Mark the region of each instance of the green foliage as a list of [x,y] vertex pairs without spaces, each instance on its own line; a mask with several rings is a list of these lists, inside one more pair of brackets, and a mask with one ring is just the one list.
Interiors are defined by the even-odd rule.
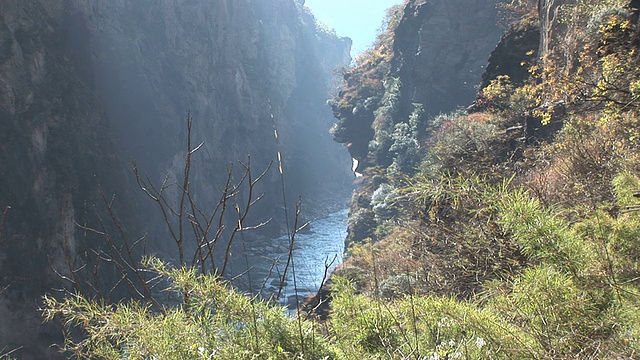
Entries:
[[629,111],[637,111],[640,105],[636,83],[640,69],[640,64],[637,49],[637,25],[631,20],[631,11],[628,7],[629,2],[620,0],[597,1],[591,0],[581,0],[561,8],[559,17],[567,31],[563,34],[568,41],[559,42],[542,60],[539,68],[534,68],[533,74],[537,79],[537,93],[547,108],[546,112],[549,117],[552,111],[552,104],[562,104],[575,113],[582,113],[590,111],[601,111],[604,119],[616,118]]
[[374,138],[369,144],[369,151],[376,160],[376,163],[385,166],[391,165],[391,158],[390,149],[393,145],[394,140],[393,136],[399,111],[399,102],[401,95],[401,84],[398,78],[388,78],[384,84],[384,94],[377,109],[374,111],[375,119],[372,125],[374,132]]
[[508,75],[501,75],[491,81],[485,88],[482,89],[481,95],[483,98],[489,105],[498,109],[505,109],[509,107],[511,103],[511,97],[513,96],[515,89]]
[[409,294],[416,290],[422,294],[441,294],[469,298],[478,290],[481,283],[489,279],[500,278],[510,273],[517,273],[526,261],[518,246],[504,236],[497,222],[496,200],[504,196],[509,180],[498,186],[490,185],[485,179],[478,176],[443,176],[435,179],[422,173],[412,177],[408,177],[391,192],[390,185],[384,184],[375,193],[374,209],[383,215],[393,214],[394,223],[384,223],[384,234],[373,243],[355,244],[349,249],[351,256],[347,264],[363,269],[369,276],[359,283],[359,288],[370,293],[394,297],[400,294]]
[[10,357],[11,354],[17,350],[7,351],[6,350],[6,349],[2,348],[4,349],[0,349],[0,360],[12,360],[15,358]]
[[567,4],[560,10],[561,22],[566,23],[577,22],[590,23],[593,18],[598,16],[603,12],[608,12],[614,9],[623,10],[629,3],[625,0],[578,0],[574,2]]
[[[338,343],[346,343],[350,346],[341,347],[345,353],[359,354],[370,353],[384,353],[386,348],[395,347],[401,342],[401,334],[393,325],[393,316],[379,307],[373,306],[370,298],[354,296],[354,290],[348,283],[344,283],[337,279],[334,286],[334,305],[335,311],[332,317],[332,331],[335,335]],[[383,306],[380,302],[378,305]]]
[[[394,85],[397,79],[386,80],[391,67],[391,60],[394,54],[393,47],[393,42],[395,30],[402,16],[402,6],[393,6],[388,12],[385,22],[372,47],[361,54],[356,60],[354,65],[344,72],[341,90],[337,96],[328,102],[332,108],[334,116],[340,121],[330,129],[335,141],[346,144],[352,156],[357,159],[366,167],[370,148],[375,152],[375,156],[384,159],[388,157],[388,150],[391,145],[390,137],[393,132],[395,122],[392,118],[397,109],[397,97],[399,93],[399,85]],[[374,132],[372,128],[379,129],[380,133]],[[391,164],[390,157],[385,165]],[[386,109],[377,111],[380,107]]]
[[[435,222],[442,214],[439,209],[445,208],[460,211],[454,218],[474,227],[465,233],[462,226],[440,234],[440,245],[433,244],[430,251],[438,251],[449,259],[449,267],[432,256],[418,260],[414,266],[423,266],[422,261],[429,259],[428,264],[461,277],[472,265],[463,261],[472,259],[464,248],[477,252],[484,248],[495,248],[499,243],[485,243],[477,233],[487,232],[497,217],[501,232],[513,239],[526,255],[540,264],[526,269],[519,275],[511,269],[506,278],[484,279],[484,290],[475,303],[460,303],[450,298],[412,296],[389,301],[357,295],[347,286],[335,300],[335,316],[342,319],[347,318],[361,330],[348,333],[343,322],[337,330],[345,336],[343,348],[384,357],[377,348],[366,347],[373,333],[378,345],[387,342],[384,351],[398,358],[417,352],[424,356],[447,356],[467,354],[468,358],[519,358],[528,359],[551,358],[612,358],[637,354],[638,327],[631,318],[636,319],[639,308],[637,243],[640,221],[630,213],[616,219],[603,212],[596,212],[574,224],[566,221],[563,213],[547,208],[523,191],[510,189],[508,182],[489,192],[478,180],[452,179],[439,183],[424,179],[410,183],[405,197],[425,208]],[[386,297],[425,291],[420,279],[394,271],[386,278],[383,269],[389,266],[388,254],[397,254],[400,243],[396,234],[392,244],[385,241],[360,247],[353,255],[359,258],[357,263],[375,273],[380,284],[380,294]],[[621,206],[633,202],[630,195],[639,180],[627,174],[615,178],[617,193],[621,194]],[[466,353],[473,343],[473,338],[463,336],[470,333],[489,345],[482,355]],[[450,328],[455,329],[439,341],[426,337],[427,331],[421,332],[422,322],[428,323],[432,333],[445,333]],[[425,308],[428,314],[446,315],[453,325],[447,325],[422,313]],[[476,223],[474,218],[461,220],[464,211],[470,211],[482,221]],[[455,255],[448,252],[446,243],[457,244]],[[498,259],[485,252],[478,256],[492,262]],[[445,218],[439,218],[439,227],[452,226]],[[461,308],[441,308],[446,301]],[[426,251],[413,242],[412,251]],[[410,317],[419,308],[419,322]],[[468,245],[456,234],[470,237]],[[468,305],[463,316],[456,312]],[[487,314],[495,315],[495,319],[481,316]],[[501,349],[494,354],[491,349]]]
[[529,337],[534,340],[537,346],[532,347],[533,358],[555,357],[561,354],[576,354],[587,350],[599,332],[604,331],[602,327],[606,326],[596,305],[586,290],[579,287],[570,276],[551,266],[538,266],[527,270],[510,285],[508,294],[492,297],[487,308],[501,314],[509,323],[517,325]]
[[357,358],[364,355],[369,359],[403,359],[407,358],[434,359],[458,358],[477,359],[491,358],[498,359],[527,358],[517,356],[524,353],[523,349],[535,346],[522,331],[504,321],[490,312],[480,309],[473,304],[458,301],[451,298],[408,296],[388,302],[356,294],[355,290],[351,284],[343,279],[337,279],[334,286],[334,311],[330,324],[337,346],[344,352],[345,358]]
[[538,261],[558,266],[575,274],[581,273],[581,268],[588,260],[590,252],[588,243],[584,242],[582,238],[576,234],[556,215],[549,209],[545,208],[535,199],[530,198],[525,192],[517,191],[504,198],[500,203],[501,224],[521,246],[525,254]]
[[637,205],[637,199],[634,195],[640,188],[640,179],[627,172],[618,174],[612,181],[612,184],[615,192],[618,205],[622,208],[628,207],[632,206]]
[[[514,116],[534,116],[542,119],[542,124],[547,125],[566,112],[573,113],[600,112],[604,120],[620,117],[623,113],[639,110],[640,88],[637,78],[640,73],[640,59],[638,55],[638,29],[627,0],[579,0],[569,2],[558,7],[545,25],[547,30],[555,38],[549,38],[541,58],[522,62],[520,66],[527,66],[532,77],[521,86],[514,87],[507,75],[500,75],[479,92],[477,105],[494,111],[507,112]],[[536,2],[527,0],[504,1],[500,6],[506,21],[516,25],[531,22],[537,15]],[[528,55],[534,55],[533,49]]]
[[59,300],[49,296],[45,298],[45,318],[50,320],[58,316],[68,329],[80,329],[87,334],[82,341],[76,341],[71,336],[66,340],[65,349],[80,358],[103,359],[212,359],[295,359],[301,358],[312,359],[334,358],[335,354],[328,346],[326,339],[313,330],[313,323],[287,317],[282,309],[238,293],[220,280],[208,275],[198,275],[195,271],[187,269],[170,269],[157,260],[150,262],[152,269],[171,281],[171,290],[184,300],[181,305],[168,307],[159,312],[154,312],[147,304],[135,302],[110,305],[98,302],[76,295]]
[[392,207],[395,201],[396,195],[394,191],[395,190],[393,186],[387,183],[383,183],[374,191],[372,197],[371,201],[372,209],[378,222],[379,223],[383,222],[392,218],[396,213],[395,209]]
[[[636,323],[627,323],[629,314],[637,314],[640,297],[638,278],[639,263],[637,239],[640,235],[640,219],[626,215],[615,218],[603,211],[596,211],[573,223],[563,220],[560,214],[542,206],[539,202],[520,191],[514,192],[501,203],[501,224],[521,245],[526,254],[536,259],[541,265],[528,270],[508,285],[507,296],[490,297],[491,307],[497,307],[533,335],[549,355],[555,353],[610,358],[621,353],[632,354],[638,352]],[[625,174],[616,177],[614,183],[621,204],[630,203],[630,189],[638,184],[638,179]],[[634,347],[621,346],[623,342],[628,344],[635,343]]]
[[[637,211],[640,200],[633,195],[640,189],[638,174],[637,117],[627,113],[614,121],[596,121],[587,117],[572,118],[552,145],[525,149],[529,152],[520,163],[512,162],[501,152],[491,151],[493,146],[510,141],[500,129],[506,115],[479,113],[472,116],[456,114],[441,117],[436,123],[421,172],[394,182],[393,199],[395,206],[403,211],[396,215],[399,225],[388,231],[382,240],[352,246],[348,265],[358,269],[357,290],[347,283],[339,283],[335,290],[332,324],[336,343],[348,354],[366,353],[368,358],[405,358],[410,354],[423,358],[491,358],[545,359],[634,358],[639,355],[640,270],[640,218]],[[585,189],[570,200],[556,203],[532,190],[533,174],[546,169],[561,171],[563,182],[546,177],[548,191],[560,194],[568,189]],[[385,209],[391,188],[386,184],[375,194],[377,210]],[[508,181],[498,174],[509,174],[505,163],[531,170],[523,173],[512,172]],[[528,164],[534,153],[547,166],[541,168]],[[482,352],[476,352],[475,341],[482,344]]]
[[[524,117],[539,113],[538,107],[541,105],[541,99],[537,91],[537,87],[528,80],[522,85],[517,87],[512,83],[511,78],[507,75],[500,75],[495,79],[491,80],[487,86],[480,90],[476,104],[481,107],[485,108],[491,112],[510,117]],[[533,50],[526,55],[533,55]],[[522,62],[521,66],[529,65]]]
[[[45,316],[61,318],[68,327],[82,330],[84,338],[69,338],[65,348],[79,357],[104,358],[408,359],[631,359],[640,357],[640,200],[633,195],[640,189],[640,140],[637,115],[640,86],[634,25],[619,1],[580,0],[564,8],[563,20],[576,42],[563,43],[531,70],[533,78],[518,88],[506,75],[496,78],[480,93],[487,112],[446,114],[436,118],[426,130],[423,108],[401,109],[402,83],[389,75],[393,36],[401,11],[393,10],[373,49],[367,51],[345,75],[343,91],[331,104],[340,121],[332,131],[336,140],[346,143],[356,158],[384,166],[366,169],[367,179],[348,227],[368,240],[349,245],[349,258],[332,279],[330,318],[323,323],[285,316],[281,309],[238,293],[215,277],[197,275],[188,269],[169,269],[158,261],[149,262],[150,268],[169,279],[178,304],[154,313],[145,303],[103,304],[75,295],[62,300],[47,297]],[[524,118],[535,114],[549,123],[556,108],[567,105],[573,113],[550,144],[527,145]],[[506,8],[519,16],[532,16],[533,1],[505,1]]]
[[502,21],[506,24],[511,24],[525,20],[533,20],[538,18],[537,0],[507,0],[509,1],[500,2],[497,6],[501,13],[502,17]]
[[445,121],[440,124],[440,130],[436,135],[436,140],[442,145],[442,148],[435,148],[431,150],[435,157],[443,164],[450,164],[457,157],[471,156],[488,152],[492,139],[498,132],[498,128],[496,119],[490,115],[484,117],[479,114],[475,114],[472,116],[453,117]]
[[[336,280],[329,328],[333,341],[348,359],[365,354],[365,358],[568,359],[628,359],[640,357],[640,199],[633,195],[640,190],[640,137],[638,133],[638,31],[622,1],[584,1],[572,3],[561,9],[568,36],[552,44],[553,51],[531,67],[532,78],[518,87],[506,76],[498,77],[482,90],[479,99],[485,112],[445,114],[433,119],[428,130],[399,119],[395,95],[403,90],[387,81],[376,116],[376,135],[370,149],[380,154],[389,149],[382,180],[370,186],[371,210],[377,219],[393,216],[393,224],[386,222],[377,239],[351,246],[344,274],[354,281]],[[533,145],[527,142],[534,115],[545,125],[564,121],[562,129],[545,143]],[[531,17],[534,9],[532,1],[504,2],[512,13]]]
[[423,125],[422,119],[424,112],[422,105],[418,104],[413,104],[414,109],[409,117],[408,123],[402,122],[397,123],[391,136],[392,144],[388,150],[395,154],[393,162],[389,168],[390,174],[412,174],[418,164],[420,157],[420,130]]
[[556,135],[556,141],[535,151],[537,159],[542,159],[542,166],[535,168],[534,178],[529,183],[538,198],[546,204],[568,205],[572,207],[582,206],[591,209],[596,208],[602,204],[615,202],[615,195],[611,184],[617,173],[624,172],[634,173],[638,171],[639,141],[636,129],[638,125],[639,118],[631,114],[627,114],[614,121],[604,121],[601,117],[590,115],[565,118],[564,128]]

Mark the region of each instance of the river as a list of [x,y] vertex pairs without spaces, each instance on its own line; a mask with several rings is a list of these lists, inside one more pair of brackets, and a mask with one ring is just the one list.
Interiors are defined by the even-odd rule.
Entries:
[[[344,243],[347,225],[347,210],[341,210],[310,222],[308,229],[296,234],[295,238],[292,263],[289,265],[279,300],[282,305],[293,307],[306,296],[316,293],[324,280],[325,268],[328,267],[329,273],[343,260]],[[239,288],[254,293],[260,293],[266,298],[277,295],[287,263],[290,241],[287,234],[274,239],[260,237],[250,240],[243,240],[243,246],[242,256],[237,257],[237,263],[244,264],[243,269],[250,269],[239,275],[233,283]]]

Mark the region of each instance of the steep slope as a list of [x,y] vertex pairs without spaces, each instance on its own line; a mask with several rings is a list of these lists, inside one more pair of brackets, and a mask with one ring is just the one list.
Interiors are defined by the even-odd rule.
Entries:
[[372,176],[381,171],[407,171],[416,165],[420,145],[418,139],[423,138],[433,117],[469,105],[475,97],[488,58],[503,32],[497,25],[499,19],[495,1],[425,1],[413,0],[395,8],[388,20],[388,29],[381,34],[373,48],[359,59],[358,65],[345,74],[343,88],[332,104],[334,115],[340,121],[333,128],[334,140],[346,144],[351,156],[359,162],[358,171],[366,175],[363,185],[352,201],[350,228],[347,243],[374,236],[372,229],[375,223],[371,198],[380,185]]
[[405,6],[403,17],[395,30],[391,76],[398,76],[402,84],[403,100],[406,104],[417,103],[422,105],[427,117],[449,112],[470,103],[474,98],[489,55],[495,47],[503,31],[497,24],[499,20],[496,1],[411,1]]
[[37,358],[53,356],[42,338],[46,339],[49,333],[36,313],[42,292],[58,283],[50,268],[66,269],[65,259],[78,249],[75,221],[82,221],[85,202],[97,204],[95,176],[111,190],[114,183],[125,183],[122,166],[114,156],[115,147],[104,135],[107,131],[100,105],[89,88],[79,77],[67,55],[64,38],[61,29],[44,6],[36,2],[5,1],[0,4],[0,31],[3,43],[0,64],[0,127],[0,204],[4,211],[0,233],[0,317],[0,344],[9,348],[28,345],[20,356]]
[[[363,187],[354,200],[351,214],[350,255],[334,276],[334,285],[318,305],[333,301],[329,323],[337,320],[339,332],[352,334],[353,353],[390,354],[422,353],[415,356],[522,359],[598,358],[607,359],[637,358],[640,349],[638,260],[640,145],[637,134],[640,111],[638,2],[626,0],[534,1],[503,2],[504,7],[518,15],[491,55],[475,106],[421,121],[419,116],[404,117],[400,103],[405,83],[379,72],[372,57],[348,74],[334,109],[341,122],[336,128],[337,140],[348,140],[350,145],[365,144],[366,153],[351,153],[363,160]],[[357,123],[347,110],[359,115],[369,111],[373,118],[370,138],[356,138],[355,125],[368,126],[364,121]],[[359,105],[364,89],[382,91],[380,106]],[[394,64],[388,48],[381,52],[387,64]],[[355,323],[364,325],[355,330],[348,326]],[[396,341],[398,332],[407,338]]]
[[[225,164],[250,157],[256,172],[264,169],[276,156],[274,123],[278,131],[285,175],[287,196],[292,202],[301,194],[308,204],[316,202],[319,214],[323,208],[342,206],[352,186],[347,157],[327,134],[332,112],[324,105],[334,83],[333,68],[349,63],[350,41],[318,30],[312,15],[296,0],[251,1],[155,1],[111,2],[12,0],[0,4],[0,207],[8,209],[0,224],[0,348],[24,347],[17,354],[21,359],[51,357],[52,334],[60,334],[42,323],[36,311],[42,294],[59,285],[60,279],[51,270],[66,272],[67,262],[88,246],[75,223],[96,222],[91,206],[104,207],[96,186],[99,182],[109,198],[114,194],[119,216],[135,238],[149,232],[149,247],[170,256],[172,250],[156,213],[148,208],[127,167],[133,157],[144,175],[159,184],[165,176],[180,177],[186,134],[184,119],[188,110],[194,119],[193,143],[205,142],[196,154],[191,187],[203,207],[218,199],[220,182],[226,175]],[[253,222],[275,217],[268,231],[278,234],[283,228],[281,183],[276,165],[256,189],[267,194],[256,209]]]
[[[182,121],[188,109],[195,120],[195,142],[205,141],[205,150],[196,183],[204,185],[206,179],[220,180],[220,164],[251,154],[256,168],[263,168],[273,157],[273,126],[270,115],[274,114],[287,169],[293,178],[290,182],[304,184],[291,194],[322,198],[332,191],[344,191],[346,175],[343,171],[339,186],[321,193],[311,183],[298,181],[296,177],[307,176],[321,183],[338,183],[327,181],[335,172],[308,166],[309,162],[335,165],[334,169],[341,169],[337,152],[331,150],[323,160],[304,157],[311,151],[295,145],[306,144],[331,149],[326,131],[330,114],[321,105],[329,90],[332,69],[348,61],[348,42],[317,31],[314,20],[297,2],[288,0],[263,2],[241,1],[144,3],[96,3],[74,7],[72,16],[75,33],[88,33],[87,46],[78,62],[92,64],[91,74],[98,96],[105,101],[106,113],[124,153],[137,159],[142,167],[156,174],[163,174],[165,168],[170,166],[182,140],[177,134],[184,133]],[[269,184],[276,183],[277,173],[271,172]],[[276,200],[271,199],[269,207],[273,207]]]

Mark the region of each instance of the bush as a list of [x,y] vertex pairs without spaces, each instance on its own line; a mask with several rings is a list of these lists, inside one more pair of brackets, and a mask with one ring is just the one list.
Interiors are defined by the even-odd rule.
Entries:
[[394,187],[391,185],[386,183],[382,183],[373,193],[371,200],[372,209],[375,214],[376,220],[381,223],[392,218],[396,211],[392,208],[395,201]]
[[282,309],[239,293],[212,275],[197,275],[195,271],[186,269],[170,269],[158,260],[150,260],[150,269],[171,281],[171,290],[185,301],[177,305],[168,307],[157,313],[144,303],[134,302],[111,305],[101,303],[76,295],[60,301],[50,296],[45,298],[45,317],[49,320],[59,316],[69,331],[79,329],[87,334],[82,341],[76,341],[69,335],[63,349],[80,358],[101,359],[149,358],[162,359],[238,359],[248,358],[271,359],[319,359],[332,358],[336,356],[325,338],[314,331],[312,323],[288,317]]
[[639,125],[637,116],[628,113],[615,121],[605,121],[598,116],[569,117],[553,143],[542,147],[534,152],[538,158],[530,162],[539,162],[539,166],[532,167],[527,184],[544,204],[555,204],[559,206],[574,207],[579,204],[587,208],[593,209],[604,203],[611,203],[616,200],[611,183],[618,172],[625,171],[632,173],[639,171],[640,140],[635,130]]
[[427,153],[420,167],[428,170],[437,177],[439,173],[447,173],[457,175],[473,176],[479,174],[485,174],[501,178],[510,177],[513,173],[513,162],[518,159],[514,155],[519,145],[515,138],[520,137],[519,132],[506,132],[508,119],[498,114],[483,112],[467,114],[459,112],[440,116],[434,119],[434,127],[433,134],[425,146]]
[[448,298],[408,296],[389,302],[356,294],[354,289],[349,282],[339,279],[334,288],[334,312],[331,318],[330,327],[335,336],[336,345],[344,352],[345,358],[361,358],[364,353],[368,359],[403,359],[407,358],[434,359],[458,358],[477,359],[493,358],[498,359],[528,358],[525,351],[535,345],[522,331],[505,322],[500,318],[469,303],[461,302]]

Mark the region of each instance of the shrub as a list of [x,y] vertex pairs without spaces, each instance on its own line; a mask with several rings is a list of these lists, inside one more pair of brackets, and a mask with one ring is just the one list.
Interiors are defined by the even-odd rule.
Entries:
[[187,301],[176,306],[170,306],[157,313],[144,303],[134,302],[110,305],[94,301],[79,295],[68,297],[61,301],[49,296],[45,298],[45,317],[49,320],[59,316],[68,330],[79,329],[87,334],[82,341],[76,341],[70,334],[63,349],[80,358],[103,359],[145,358],[168,359],[236,359],[240,358],[289,359],[299,358],[320,359],[336,357],[326,340],[314,331],[312,323],[299,319],[289,318],[281,309],[239,293],[212,275],[198,275],[195,271],[186,269],[170,269],[158,260],[150,260],[150,269],[171,280],[171,290]]
[[520,276],[513,281],[506,295],[498,296],[491,299],[487,309],[499,314],[507,321],[519,327],[522,331],[535,340],[537,346],[533,347],[534,358],[552,358],[564,355],[586,353],[597,350],[590,347],[597,336],[607,324],[602,322],[601,313],[587,292],[579,287],[571,277],[551,266],[538,266],[527,270]]
[[392,207],[395,200],[394,190],[395,190],[393,186],[387,183],[382,183],[373,193],[371,200],[372,209],[375,214],[377,221],[380,223],[389,219],[394,215],[395,211]]
[[515,139],[520,135],[516,132],[506,132],[508,119],[497,114],[485,112],[478,112],[470,114],[456,113],[440,116],[434,119],[434,126],[433,135],[428,141],[425,147],[427,153],[425,157],[426,161],[421,164],[421,169],[430,168],[436,177],[438,173],[463,174],[470,177],[479,174],[484,174],[501,178],[510,177],[513,172],[512,162],[518,159],[514,156],[519,145]]
[[638,97],[634,90],[640,69],[638,55],[636,49],[637,25],[633,24],[629,7],[629,1],[619,0],[596,1],[592,0],[579,0],[574,3],[561,7],[559,17],[565,28],[564,36],[549,53],[545,55],[538,68],[533,68],[534,75],[538,80],[538,95],[544,104],[562,104],[573,113],[583,113],[593,111],[604,111],[604,117],[614,118],[628,111],[637,111],[639,107]]
[[450,298],[407,296],[388,302],[356,294],[355,290],[349,282],[339,279],[334,287],[334,310],[330,322],[330,327],[335,336],[336,345],[343,351],[346,358],[357,358],[365,354],[368,359],[403,359],[408,358],[431,359],[461,358],[474,359],[492,358],[497,359],[532,358],[524,356],[527,350],[535,345],[522,331],[505,322],[500,318],[469,303],[460,302]]
[[532,168],[527,185],[531,187],[543,203],[574,207],[579,204],[591,209],[595,208],[604,203],[613,203],[615,196],[610,183],[619,171],[636,172],[640,170],[639,159],[640,140],[635,130],[638,125],[638,118],[630,113],[615,121],[605,121],[597,115],[566,118],[565,125],[553,143],[542,147],[533,152],[538,159],[531,159],[530,162],[539,162],[539,165]]
[[551,210],[545,208],[537,201],[524,192],[516,191],[500,200],[500,218],[499,222],[504,228],[522,248],[524,253],[537,261],[551,264],[577,275],[583,272],[583,266],[590,261],[591,252],[589,244],[571,230],[569,226]]

